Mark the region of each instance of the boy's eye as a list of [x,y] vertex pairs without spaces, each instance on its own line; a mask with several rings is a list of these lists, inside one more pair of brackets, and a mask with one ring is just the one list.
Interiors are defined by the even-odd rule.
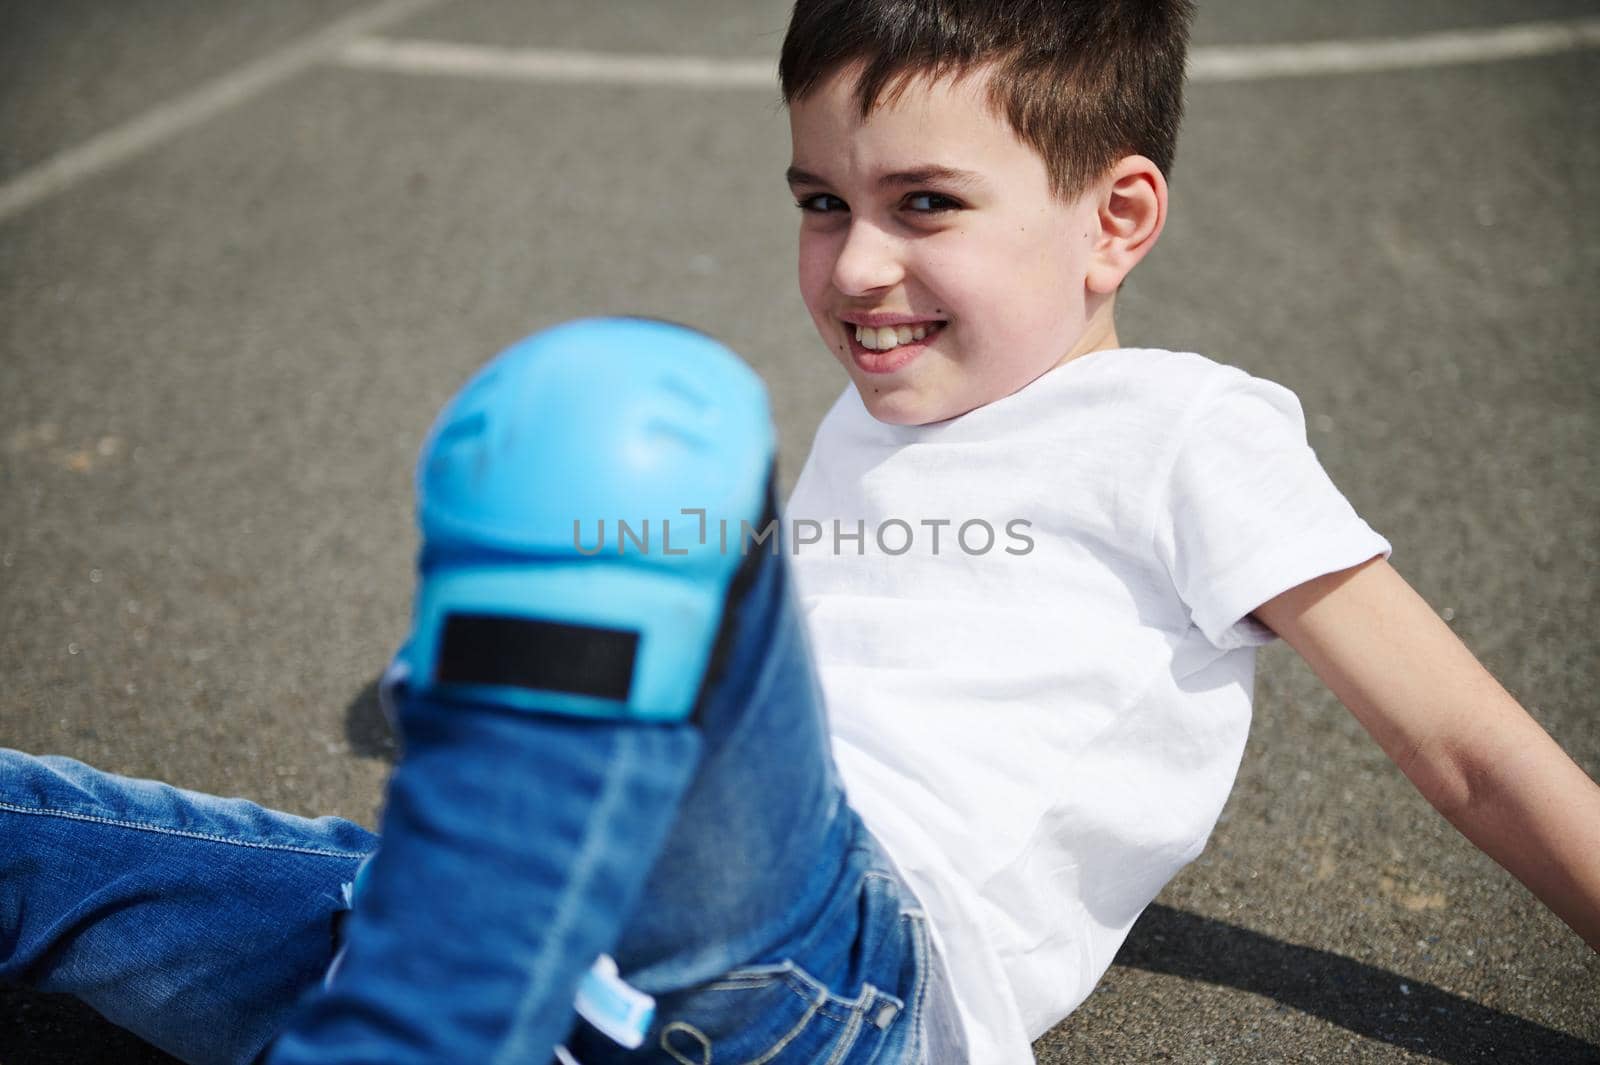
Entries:
[[797,206],[803,211],[815,213],[830,213],[847,209],[847,205],[839,198],[830,194],[821,193],[815,195],[800,197],[797,201]]
[[918,192],[907,196],[903,202],[904,206],[909,210],[920,213],[936,213],[959,209],[962,205],[952,198],[941,194],[929,192]]

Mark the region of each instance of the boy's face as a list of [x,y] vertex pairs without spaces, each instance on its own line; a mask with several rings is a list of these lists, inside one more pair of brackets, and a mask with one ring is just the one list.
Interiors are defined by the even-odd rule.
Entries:
[[1091,306],[1085,279],[1100,226],[1094,193],[1065,204],[1052,193],[1044,161],[992,112],[983,96],[988,76],[980,72],[957,81],[916,78],[895,101],[881,104],[863,121],[854,92],[855,70],[845,69],[790,106],[793,158],[789,182],[803,210],[799,239],[800,291],[820,336],[850,375],[868,411],[882,422],[922,425],[948,419],[1007,396],[1084,349]]

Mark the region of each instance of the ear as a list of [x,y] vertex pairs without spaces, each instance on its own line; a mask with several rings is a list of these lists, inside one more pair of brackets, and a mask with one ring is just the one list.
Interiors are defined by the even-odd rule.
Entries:
[[1099,224],[1086,283],[1091,292],[1102,295],[1114,294],[1129,272],[1154,246],[1164,226],[1167,211],[1168,191],[1165,179],[1158,167],[1146,157],[1135,155],[1122,158],[1097,186],[1097,219]]

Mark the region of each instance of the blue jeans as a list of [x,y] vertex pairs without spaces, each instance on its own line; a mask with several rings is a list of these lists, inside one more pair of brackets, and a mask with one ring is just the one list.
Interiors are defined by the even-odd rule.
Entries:
[[[113,1021],[188,1062],[549,1060],[556,1039],[583,1065],[631,1062],[908,1063],[924,1058],[923,1009],[932,962],[922,910],[845,799],[828,748],[824,711],[783,553],[761,559],[734,631],[727,666],[695,724],[647,725],[498,711],[490,707],[406,699],[399,714],[404,756],[390,783],[374,889],[350,917],[351,953],[329,989],[321,989],[347,884],[379,839],[347,820],[298,818],[250,804],[102,773],[76,762],[0,750],[0,982],[77,995]],[[658,1000],[643,1046],[629,1052],[572,1016],[572,984],[600,949],[614,955],[627,982]]]

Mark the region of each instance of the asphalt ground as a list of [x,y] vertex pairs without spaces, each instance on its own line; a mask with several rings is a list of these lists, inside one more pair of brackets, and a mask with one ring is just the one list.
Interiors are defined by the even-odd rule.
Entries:
[[[843,376],[816,342],[792,282],[794,213],[783,187],[787,126],[770,87],[534,80],[354,68],[327,50],[210,114],[73,169],[0,219],[0,744],[373,826],[393,747],[374,706],[371,683],[406,628],[412,557],[410,466],[432,413],[473,368],[511,340],[555,321],[600,311],[662,315],[709,330],[741,351],[769,382],[780,423],[786,488]],[[1600,372],[1600,53],[1590,46],[1431,64],[1416,47],[1389,68],[1299,76],[1195,78],[1163,245],[1132,278],[1118,311],[1125,342],[1200,350],[1297,390],[1319,455],[1359,510],[1396,545],[1395,564],[1590,774],[1600,776],[1597,682]],[[1039,1062],[1600,1061],[1600,958],[1435,814],[1291,652],[1263,654],[1252,737],[1233,796],[1205,854],[1162,893],[1089,1003],[1035,1045]],[[0,0],[0,199],[53,159],[215,84],[380,4],[345,1]],[[771,60],[785,24],[781,2],[422,2],[376,35],[499,47]],[[1384,39],[1597,15],[1594,2],[1233,2],[1202,5],[1196,56],[1225,47]],[[59,997],[0,993],[0,1063],[168,1061]]]

